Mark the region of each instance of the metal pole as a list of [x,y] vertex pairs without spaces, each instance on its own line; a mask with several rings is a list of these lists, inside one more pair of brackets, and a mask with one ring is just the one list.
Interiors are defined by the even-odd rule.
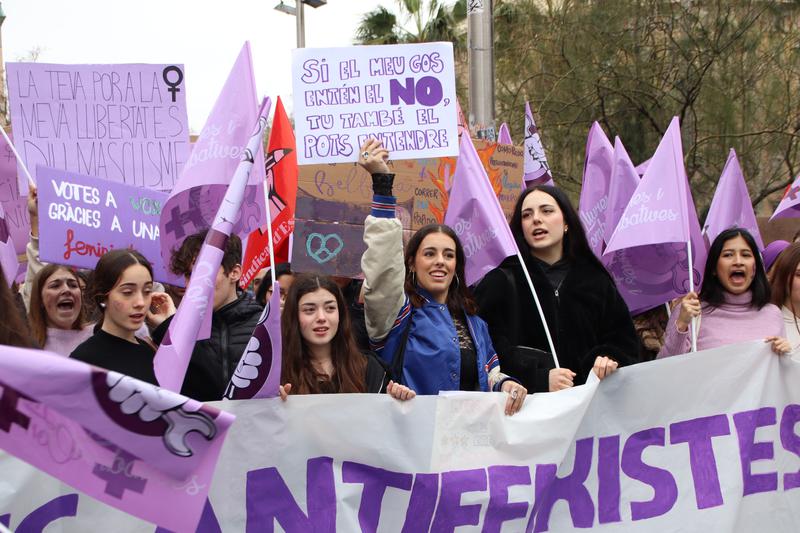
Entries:
[[495,125],[495,107],[492,0],[478,0],[468,2],[468,42],[469,64],[469,124],[471,129],[476,132],[478,138],[485,138],[492,141],[496,140]]
[[304,29],[304,4],[302,0],[296,0],[296,21],[297,43],[297,48],[305,48]]

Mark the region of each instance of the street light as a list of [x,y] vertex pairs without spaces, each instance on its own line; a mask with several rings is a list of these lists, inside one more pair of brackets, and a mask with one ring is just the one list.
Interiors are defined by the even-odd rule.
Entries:
[[317,8],[327,4],[327,0],[295,0],[295,6],[288,5],[282,0],[275,8],[277,10],[287,14],[296,16],[297,30],[297,48],[302,48],[305,46],[304,41],[304,3],[314,8]]

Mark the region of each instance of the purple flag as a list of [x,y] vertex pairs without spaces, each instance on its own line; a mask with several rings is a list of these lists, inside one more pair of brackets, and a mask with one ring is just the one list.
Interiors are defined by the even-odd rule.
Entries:
[[220,451],[234,416],[209,406],[138,380],[48,352],[1,346],[0,354],[0,448],[81,491],[111,506],[174,531],[194,531],[200,519]]
[[606,213],[606,222],[604,230],[604,241],[608,243],[623,213],[640,182],[640,177],[635,169],[623,144],[619,137],[615,137],[613,158],[612,175],[609,185]]
[[800,173],[786,190],[782,199],[770,219],[770,221],[779,218],[800,217]]
[[513,143],[508,126],[505,122],[500,125],[498,136],[498,141],[497,139],[498,144],[510,145],[514,144]]
[[[165,264],[170,264],[171,250],[179,247],[185,237],[210,227],[232,176],[235,172],[253,125],[257,119],[258,106],[249,43],[246,41],[214,106],[183,170],[163,209],[160,224],[161,253]],[[259,148],[254,154],[257,162],[252,168],[240,211],[235,214],[233,232],[244,238],[252,231],[258,228],[266,217],[265,212],[263,186],[265,179],[263,149]],[[175,276],[171,283],[183,286],[185,280]]]
[[6,220],[5,211],[0,203],[0,264],[5,279],[9,286],[12,284],[16,277],[19,264],[14,244],[10,232],[9,226]]
[[745,180],[734,149],[731,149],[726,163],[720,178],[705,221],[704,230],[709,242],[713,242],[717,235],[728,228],[739,227],[748,230],[753,236],[760,250],[765,248],[759,230],[756,218]]
[[[691,241],[693,282],[695,288],[699,287],[706,256],[706,249],[700,230],[683,163],[683,156],[678,119],[674,118],[661,141],[644,175],[619,220],[603,255],[607,257],[619,250],[629,249],[630,253],[626,255],[619,254],[612,257],[609,267],[615,277],[623,276],[630,292],[636,292],[656,306],[690,290],[687,243]],[[635,263],[626,259],[636,258]]]
[[587,236],[591,249],[599,259],[602,255],[604,244],[606,212],[609,186],[613,165],[614,150],[599,124],[594,122],[589,131],[586,148],[586,155],[579,204],[579,214]]
[[450,226],[459,237],[464,248],[466,259],[465,272],[467,285],[471,285],[480,280],[484,275],[497,266],[506,258],[517,253],[516,245],[501,207],[484,168],[470,138],[466,135],[461,135],[460,150],[453,179],[454,183],[450,192],[444,223]]
[[225,398],[233,400],[277,397],[281,376],[282,347],[281,336],[280,309],[280,287],[276,281],[273,286],[272,295],[257,324],[252,336],[224,394]]
[[643,176],[647,169],[652,159],[648,159],[641,163],[637,166],[635,168],[636,171],[639,176]]
[[524,152],[524,170],[523,181],[526,186],[541,184],[553,185],[550,169],[548,164],[543,145],[528,102],[525,103],[525,129]]
[[185,295],[154,358],[154,370],[160,386],[171,390],[180,391],[195,343],[210,336],[211,308],[216,276],[221,264],[227,241],[234,227],[234,222],[243,202],[250,174],[258,153],[263,153],[262,141],[271,102],[266,97],[259,111],[256,126],[241,156],[241,160],[229,185],[195,263]]

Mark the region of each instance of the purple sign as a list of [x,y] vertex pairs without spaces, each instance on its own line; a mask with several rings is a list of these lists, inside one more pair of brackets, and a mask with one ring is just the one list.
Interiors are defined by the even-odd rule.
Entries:
[[159,281],[169,280],[160,254],[159,221],[160,214],[167,197],[165,193],[41,166],[36,169],[39,200],[40,256],[43,261],[85,268],[93,268],[104,253],[115,248],[134,248],[150,260],[153,265],[155,279]]
[[[189,156],[189,137],[183,65],[120,64],[116,65],[68,65],[33,63],[7,63],[7,71],[10,111],[18,151],[31,172],[39,165],[100,177],[111,181],[158,190],[171,190]],[[21,170],[20,188],[23,193],[28,189]]]
[[4,211],[7,229],[14,244],[16,252],[20,261],[20,267],[17,274],[24,276],[26,265],[25,257],[26,245],[29,239],[30,227],[30,222],[27,210],[27,198],[20,195],[19,185],[17,181],[17,168],[15,156],[5,140],[0,135],[0,205]]

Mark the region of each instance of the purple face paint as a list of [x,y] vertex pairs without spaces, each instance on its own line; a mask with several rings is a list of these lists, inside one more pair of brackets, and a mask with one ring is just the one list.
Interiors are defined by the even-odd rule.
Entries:
[[485,491],[487,487],[486,470],[482,469],[446,472],[441,474],[441,490],[437,510],[433,521],[432,530],[439,531],[451,531],[461,525],[478,525],[480,521],[481,504],[461,505],[461,497],[464,492]]
[[733,415],[734,422],[738,438],[743,481],[743,495],[774,491],[777,490],[777,472],[772,472],[753,475],[751,465],[754,461],[774,458],[774,447],[772,442],[755,442],[755,435],[757,428],[776,424],[776,408],[765,407],[759,409],[737,413]]
[[[781,442],[785,450],[789,451],[800,457],[800,436],[794,430],[795,426],[800,420],[800,405],[793,404],[787,406],[784,410],[781,421],[780,432]],[[800,472],[788,473],[784,474],[784,490],[786,491],[795,488],[800,487]]]
[[526,517],[530,505],[526,502],[508,502],[509,493],[508,488],[514,485],[531,485],[530,467],[524,466],[492,466],[488,468],[489,480],[489,504],[484,519],[482,532],[501,532],[504,522]]
[[690,462],[698,510],[723,505],[723,501],[711,437],[729,435],[730,431],[727,415],[716,415],[675,423],[670,426],[670,444],[687,443],[689,447]]
[[629,477],[651,486],[654,491],[653,499],[646,502],[631,502],[631,514],[634,521],[660,516],[668,512],[674,505],[677,500],[678,490],[675,480],[669,471],[646,464],[642,458],[644,450],[650,446],[665,446],[665,428],[652,428],[635,433],[628,438],[623,449],[621,465],[624,473]]
[[377,531],[380,515],[382,500],[387,488],[391,487],[407,491],[411,489],[413,478],[413,474],[402,474],[353,462],[344,462],[342,466],[342,477],[344,483],[360,483],[364,485],[358,515],[359,523],[362,532],[368,533]]

